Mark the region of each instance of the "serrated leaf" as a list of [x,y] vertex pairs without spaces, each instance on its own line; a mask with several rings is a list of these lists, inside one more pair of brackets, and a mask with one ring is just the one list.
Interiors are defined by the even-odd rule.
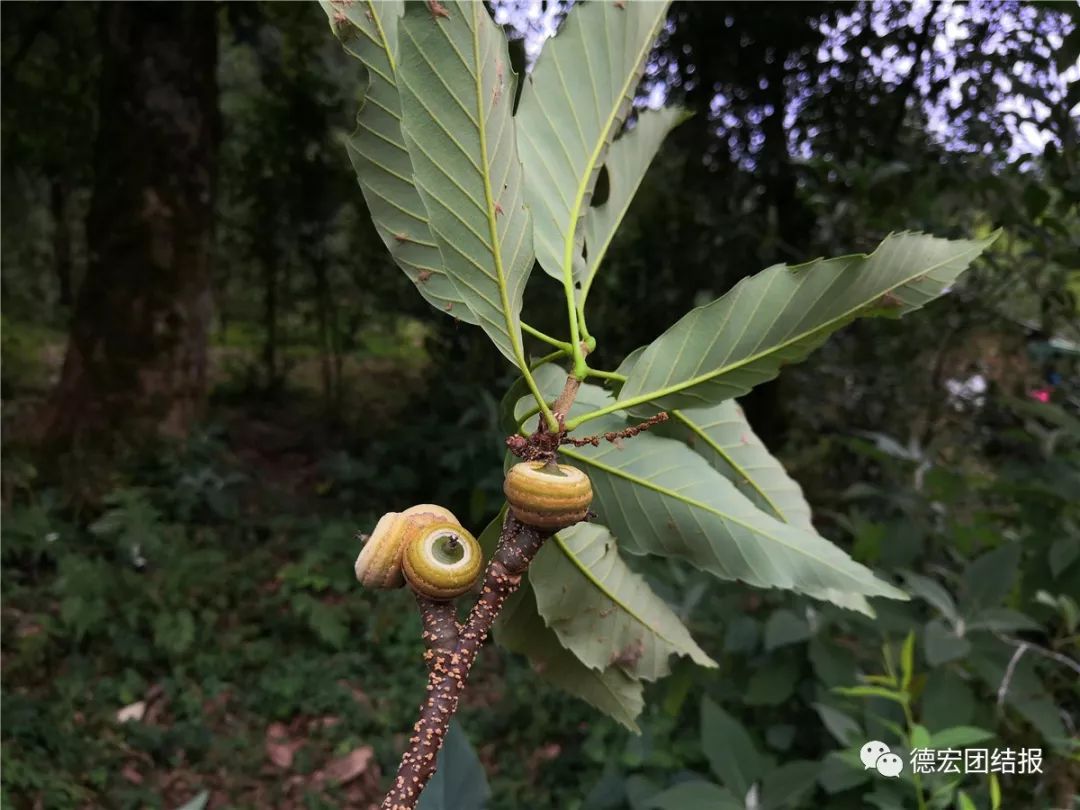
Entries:
[[983,240],[945,240],[912,232],[889,236],[872,254],[813,261],[799,266],[776,265],[743,280],[717,301],[691,311],[648,346],[632,369],[614,407],[639,408],[639,412],[705,406],[740,396],[759,384],[776,377],[783,365],[801,361],[833,332],[861,315],[901,315],[916,309],[943,293],[998,234]]
[[638,2],[619,4],[604,2],[573,6],[557,35],[546,44],[528,80],[515,119],[526,182],[528,202],[534,213],[534,235],[537,258],[547,274],[563,280],[564,268],[572,270],[579,281],[586,269],[581,257],[582,223],[603,161],[629,110],[644,66],[666,14],[668,2]]
[[581,281],[582,287],[578,297],[583,305],[609,247],[648,169],[665,138],[671,130],[691,116],[683,109],[670,107],[659,110],[645,110],[640,113],[632,130],[623,133],[611,146],[604,164],[608,173],[609,195],[602,205],[588,207],[584,219],[584,234],[586,249],[585,273]]
[[[811,510],[798,483],[788,475],[782,464],[772,455],[753,431],[741,407],[732,399],[714,406],[671,411],[670,420],[658,433],[680,439],[729,480],[762,511],[787,523],[817,534],[811,519]],[[823,598],[833,604],[874,617],[873,609],[862,595],[833,590]],[[619,369],[632,367],[636,352],[626,359]]]
[[[604,442],[598,447],[566,448],[561,452],[589,474],[594,488],[594,508],[602,522],[613,530],[623,551],[682,559],[723,579],[738,579],[755,586],[791,589],[818,598],[831,599],[837,591],[904,599],[907,595],[884,582],[822,537],[783,523],[761,512],[705,461],[680,442],[645,432],[619,445]],[[610,401],[610,396],[597,386],[582,385],[570,416]],[[607,415],[596,426],[600,432],[620,429],[629,424],[624,416]]]
[[641,713],[644,704],[642,683],[618,667],[610,667],[602,671],[591,669],[579,660],[576,655],[561,645],[556,634],[546,626],[537,609],[536,600],[530,585],[526,582],[507,602],[495,625],[495,637],[499,644],[512,651],[525,655],[541,678],[600,709],[634,732],[639,732],[635,719]]
[[498,349],[519,368],[527,369],[521,341],[520,313],[524,288],[534,260],[531,236],[531,217],[524,201],[524,185],[511,114],[510,65],[505,38],[480,2],[443,3],[446,16],[432,13],[424,3],[409,3],[399,26],[399,68],[404,134],[413,165],[414,178],[447,274],[459,294]]
[[798,483],[791,479],[777,459],[771,455],[752,429],[741,407],[732,399],[714,406],[673,411],[666,434],[684,441],[728,479],[761,510],[792,525],[812,531],[811,510]]
[[417,810],[483,810],[491,795],[485,772],[476,752],[457,722],[452,721],[438,755],[436,771],[420,795]]
[[580,523],[553,536],[543,547],[530,567],[529,576],[540,613],[548,627],[556,633],[560,642],[590,668],[602,671],[614,665],[643,680],[652,681],[671,673],[669,659],[672,654],[685,656],[703,666],[714,667],[715,663],[695,642],[684,625],[664,601],[651,590],[645,580],[630,569],[618,554],[615,539],[607,528],[596,524]]
[[439,250],[430,229],[426,209],[413,182],[413,167],[401,127],[401,106],[398,84],[396,55],[398,24],[406,6],[402,0],[351,2],[321,0],[320,4],[329,18],[331,28],[347,52],[363,64],[366,75],[361,106],[356,115],[356,130],[347,138],[346,146],[367,206],[378,234],[398,265],[415,285],[420,294],[436,309],[466,322],[477,322],[445,272]]

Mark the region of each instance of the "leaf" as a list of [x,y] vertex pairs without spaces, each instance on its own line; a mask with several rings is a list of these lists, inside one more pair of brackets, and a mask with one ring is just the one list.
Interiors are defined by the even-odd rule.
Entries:
[[911,684],[914,673],[914,663],[915,635],[914,631],[909,631],[902,646],[900,663],[901,673],[901,681],[900,686],[903,691],[908,692]]
[[935,608],[954,625],[959,622],[959,613],[952,597],[946,589],[936,581],[910,571],[903,571],[902,575],[906,585],[914,595],[922,599]]
[[776,377],[783,365],[801,361],[833,332],[861,315],[901,315],[919,308],[945,291],[968,266],[997,236],[996,232],[985,240],[946,240],[915,233],[891,234],[872,254],[813,261],[799,266],[777,265],[744,279],[717,302],[692,310],[647,347],[631,371],[614,408],[634,408],[649,402],[651,407],[634,412],[705,406],[740,396],[759,384]]
[[649,799],[646,807],[655,810],[743,810],[743,804],[730,791],[717,785],[702,781],[691,781],[678,784]]
[[762,810],[786,810],[796,806],[814,786],[820,769],[820,764],[812,761],[793,761],[784,764],[763,779]]
[[[791,478],[778,460],[770,454],[764,444],[753,431],[741,407],[732,399],[714,406],[671,411],[671,419],[657,432],[683,441],[730,481],[762,511],[783,521],[817,534],[811,519],[811,510],[798,483]],[[862,595],[835,590],[827,593],[824,598],[838,606],[873,616],[873,610]],[[626,374],[636,359],[637,349],[620,365],[620,373]]]
[[959,748],[968,747],[992,738],[996,735],[991,732],[977,727],[965,726],[958,726],[939,731],[931,735],[928,747],[936,749]]
[[420,294],[436,309],[466,322],[477,322],[444,270],[441,255],[429,227],[427,211],[413,182],[413,167],[401,127],[401,102],[398,87],[396,51],[398,24],[405,7],[403,0],[392,0],[343,3],[323,0],[320,4],[330,20],[331,28],[347,52],[364,64],[366,85],[356,119],[356,130],[346,139],[346,146],[367,206],[377,231],[395,261],[415,285]]
[[673,411],[663,433],[685,442],[727,478],[762,511],[800,528],[815,531],[811,519],[811,510],[798,483],[791,479],[779,461],[773,457],[753,431],[740,405],[732,399],[714,406]]
[[753,741],[742,724],[707,697],[702,700],[701,713],[701,732],[702,748],[715,775],[737,796],[745,796],[755,782],[759,780],[764,770],[764,762]]
[[491,793],[483,767],[474,749],[456,721],[452,721],[437,760],[437,769],[420,796],[417,810],[483,810],[490,797]]
[[1007,608],[990,607],[977,612],[967,624],[967,631],[986,630],[1001,632],[1032,631],[1041,631],[1042,627],[1038,622],[1024,614]]
[[804,641],[810,637],[811,633],[807,621],[789,610],[782,609],[776,611],[769,617],[765,627],[765,648],[768,653],[780,647]]
[[747,687],[743,694],[743,702],[749,706],[779,705],[786,700],[793,694],[799,675],[798,669],[792,662],[782,661],[774,664],[762,671],[755,673],[750,679]]
[[399,74],[405,138],[413,165],[414,177],[448,276],[481,327],[505,356],[522,370],[527,368],[522,348],[520,319],[523,291],[533,263],[530,214],[524,203],[522,174],[511,115],[510,65],[504,36],[481,3],[446,3],[447,16],[433,15],[423,3],[408,3],[400,28]]
[[973,800],[968,795],[968,794],[961,790],[957,795],[957,802],[956,806],[957,810],[977,810],[977,807]]
[[[650,554],[685,560],[720,578],[741,580],[755,586],[785,588],[828,600],[838,591],[905,599],[907,595],[882,581],[822,537],[780,522],[759,511],[722,476],[680,442],[645,432],[619,446],[604,442],[599,447],[565,448],[562,453],[591,475],[594,491],[593,509],[619,539],[620,549],[629,553]],[[607,392],[588,384],[582,386],[571,414],[611,400]],[[598,426],[599,431],[618,430],[628,424],[624,417],[608,416]]]
[[191,799],[175,809],[177,810],[204,810],[208,803],[210,798],[210,790],[202,790]]
[[582,287],[578,297],[583,306],[606,253],[651,163],[665,138],[671,130],[690,117],[691,113],[679,108],[669,107],[656,111],[647,109],[640,112],[634,127],[617,138],[611,146],[605,164],[609,180],[609,196],[602,205],[588,207],[585,214],[584,229],[586,251],[585,274],[581,281]]
[[854,687],[835,687],[832,691],[848,697],[880,698],[903,704],[907,704],[909,700],[908,695],[898,691],[875,686],[856,686]]
[[667,10],[668,2],[634,2],[621,6],[605,2],[572,7],[557,35],[545,46],[529,78],[515,117],[528,201],[534,215],[534,236],[537,258],[546,273],[560,280],[576,266],[575,280],[581,282],[585,264],[581,261],[582,222],[606,154],[628,114],[639,80]]
[[495,625],[496,640],[507,649],[527,656],[535,670],[542,678],[603,711],[635,733],[639,730],[635,720],[644,706],[642,682],[628,675],[621,667],[610,667],[602,671],[589,668],[572,653],[561,645],[556,634],[546,626],[537,609],[535,597],[529,584],[525,583],[507,602]]
[[996,605],[1005,599],[1012,587],[1019,569],[1021,554],[1020,543],[1008,543],[983,554],[968,565],[961,579],[963,599],[969,606],[984,607]]
[[862,729],[858,722],[853,718],[837,709],[822,703],[814,703],[813,706],[826,728],[838,742],[846,746],[857,742],[862,736]]
[[601,671],[616,665],[637,678],[653,681],[670,673],[669,657],[673,654],[686,656],[702,666],[715,667],[715,663],[695,642],[684,625],[664,601],[651,590],[643,578],[631,570],[618,554],[614,537],[608,529],[597,524],[580,523],[557,534],[543,546],[529,570],[529,577],[541,616],[558,637],[560,642],[590,668]]

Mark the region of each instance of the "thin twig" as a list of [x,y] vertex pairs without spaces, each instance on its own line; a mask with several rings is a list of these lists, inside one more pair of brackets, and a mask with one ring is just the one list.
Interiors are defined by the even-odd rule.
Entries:
[[616,445],[621,440],[631,438],[657,425],[667,421],[669,417],[666,412],[661,412],[640,423],[617,431],[610,431],[603,434],[576,438],[567,435],[562,437],[561,443],[581,447],[586,445],[599,446],[600,440],[605,440]]
[[[497,549],[486,571],[480,595],[464,625],[459,630],[445,607],[424,598],[418,599],[425,627],[425,639],[430,653],[427,696],[420,709],[420,715],[390,791],[381,805],[382,810],[413,810],[423,789],[436,769],[436,760],[476,656],[509,596],[516,591],[528,566],[548,536],[519,522],[508,513],[504,522]],[[457,639],[451,646],[446,643],[451,626]]]
[[1002,708],[1017,664],[1028,648],[1028,643],[1021,643],[1015,650],[1010,660],[997,693],[997,705],[999,712]]

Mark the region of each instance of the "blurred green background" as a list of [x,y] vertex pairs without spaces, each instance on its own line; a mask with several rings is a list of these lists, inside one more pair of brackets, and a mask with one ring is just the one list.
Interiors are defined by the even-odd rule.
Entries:
[[[350,570],[359,541],[380,514],[419,502],[443,503],[478,531],[502,504],[498,402],[514,375],[479,331],[430,310],[391,261],[369,221],[342,143],[363,91],[360,67],[343,52],[315,3],[6,3],[2,14],[2,696],[3,806],[22,808],[366,807],[375,804],[404,744],[424,683],[418,620],[406,594],[360,592]],[[722,583],[673,564],[633,563],[674,606],[721,669],[707,672],[680,660],[671,678],[649,687],[640,737],[542,682],[524,660],[493,647],[482,653],[459,718],[491,781],[490,808],[712,808],[679,797],[678,784],[699,776],[768,807],[916,808],[912,787],[851,768],[842,752],[906,722],[896,702],[835,691],[903,664],[902,642],[913,632],[908,718],[939,744],[1044,750],[1042,774],[926,779],[932,807],[1026,808],[1073,808],[1078,790],[1080,600],[1080,37],[1076,4],[981,2],[966,4],[676,3],[640,90],[639,104],[682,103],[696,114],[671,135],[641,189],[593,295],[598,367],[610,368],[692,307],[769,264],[868,250],[893,229],[969,238],[1002,226],[1006,233],[951,294],[910,319],[857,323],[742,402],[755,428],[804,488],[820,531],[915,595],[909,604],[879,604],[877,622],[788,594]],[[565,11],[562,3],[495,3],[517,52],[532,60]],[[560,335],[561,299],[537,272],[525,296],[531,323]]]

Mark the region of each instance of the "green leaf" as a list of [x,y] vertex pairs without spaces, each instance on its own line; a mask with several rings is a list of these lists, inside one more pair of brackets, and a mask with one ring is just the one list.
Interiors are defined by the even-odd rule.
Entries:
[[717,785],[701,781],[692,781],[678,784],[649,799],[646,807],[655,810],[743,810],[743,803],[734,797],[730,791]]
[[902,704],[907,704],[909,700],[908,695],[898,691],[875,686],[856,686],[854,687],[835,687],[832,691],[845,696],[852,697],[861,697],[866,698],[875,697],[885,699]]
[[764,669],[753,673],[743,694],[743,702],[749,706],[773,706],[781,704],[793,694],[799,677],[798,667],[790,661],[779,661]]
[[1007,608],[991,607],[977,612],[967,624],[967,631],[986,630],[1001,632],[1032,631],[1041,631],[1042,627],[1038,622],[1024,614]]
[[900,663],[901,673],[901,681],[900,686],[903,691],[908,692],[910,687],[914,673],[914,663],[915,635],[914,631],[909,631],[902,646]]
[[509,600],[495,624],[495,637],[500,644],[510,650],[527,656],[536,672],[544,679],[606,713],[635,733],[639,731],[635,720],[644,706],[642,682],[628,675],[621,667],[610,667],[602,671],[591,669],[579,660],[576,655],[561,645],[556,634],[546,626],[537,609],[536,599],[527,581]]
[[663,600],[652,591],[642,577],[632,571],[618,554],[614,537],[608,529],[597,524],[580,523],[555,535],[544,545],[528,571],[540,614],[562,644],[590,668],[601,671],[616,665],[637,678],[653,681],[670,673],[669,657],[673,654],[686,656],[702,666],[715,667],[715,663],[693,640],[685,626]]
[[914,595],[922,599],[938,610],[951,623],[955,625],[959,620],[959,613],[951,595],[941,584],[927,577],[905,570],[902,574],[906,585]]
[[527,369],[521,341],[520,313],[524,288],[533,264],[530,214],[524,202],[522,170],[517,153],[511,111],[510,65],[504,36],[481,3],[444,3],[448,16],[435,15],[422,3],[409,3],[400,26],[399,73],[405,138],[413,165],[414,177],[447,273],[456,290],[500,351],[520,369]]
[[785,522],[815,532],[811,518],[811,510],[798,483],[793,480],[753,431],[740,405],[732,399],[714,406],[673,411],[663,433],[684,441],[729,480],[761,510]]
[[597,178],[608,151],[628,112],[647,58],[666,14],[668,2],[632,2],[623,7],[607,2],[573,6],[555,39],[546,43],[523,93],[515,119],[526,183],[527,201],[534,214],[534,236],[537,258],[547,274],[562,280],[565,272],[577,267],[576,280],[580,281],[585,266],[581,260],[582,220],[586,213]]
[[930,741],[932,737],[926,727],[920,724],[914,724],[911,729],[910,738],[911,747],[914,749],[931,747]]
[[967,747],[994,738],[994,733],[977,727],[965,726],[958,726],[939,731],[931,735],[929,744],[925,747],[937,749],[959,748]]
[[632,130],[625,132],[611,145],[605,164],[608,173],[609,187],[608,197],[602,205],[587,208],[584,225],[586,250],[585,275],[581,280],[582,288],[578,297],[583,306],[607,251],[651,163],[665,138],[672,129],[690,117],[690,113],[682,109],[669,107],[658,111],[645,110],[640,113]]
[[760,779],[765,769],[765,762],[747,731],[740,722],[721,708],[707,696],[701,702],[701,734],[702,748],[715,775],[738,797],[745,797],[752,785]]
[[784,764],[764,778],[761,804],[762,810],[786,810],[798,806],[800,802],[814,786],[820,769],[820,764],[812,761],[793,761]]
[[1019,571],[1021,548],[1019,543],[1007,543],[982,555],[967,566],[962,577],[962,591],[965,603],[973,607],[984,607],[997,605],[1007,596]]
[[202,790],[191,799],[180,806],[175,810],[204,810],[208,803],[211,795],[209,790]]
[[940,239],[916,233],[890,235],[873,254],[814,261],[799,266],[776,265],[743,280],[727,294],[711,304],[691,311],[646,348],[630,373],[612,409],[651,405],[637,412],[711,405],[744,394],[756,385],[776,377],[783,365],[801,361],[833,332],[861,315],[906,314],[942,294],[998,234],[977,241]]
[[933,619],[925,625],[923,640],[923,650],[925,659],[928,665],[933,668],[945,663],[964,657],[970,649],[970,642],[965,638],[956,634],[939,619]]
[[[595,495],[593,507],[602,522],[616,534],[622,551],[683,559],[720,578],[741,580],[755,586],[791,589],[821,599],[832,599],[837,591],[904,599],[907,595],[882,581],[822,537],[783,523],[761,512],[703,459],[680,442],[644,432],[619,446],[604,442],[599,447],[565,448],[562,453],[590,475]],[[611,400],[609,395],[597,386],[582,385],[570,415]],[[601,432],[623,428],[628,424],[624,417],[608,416],[597,427]]]
[[977,807],[973,800],[963,791],[959,791],[957,795],[957,801],[956,806],[957,810],[977,810]]
[[855,744],[861,741],[862,729],[859,723],[854,719],[840,710],[823,703],[814,703],[813,706],[826,728],[838,742],[845,746]]
[[806,620],[789,610],[782,609],[774,612],[766,622],[764,641],[766,651],[770,652],[780,647],[804,641],[810,637],[811,633],[809,625]]
[[413,167],[401,127],[401,102],[399,94],[396,57],[398,24],[405,7],[403,0],[391,0],[344,3],[321,0],[320,4],[330,20],[331,28],[347,52],[363,64],[366,82],[354,132],[347,138],[346,146],[367,206],[377,231],[395,261],[415,285],[420,294],[436,309],[466,322],[476,323],[476,319],[445,272],[440,252],[429,227],[427,211],[413,182]]
[[1001,791],[1000,784],[997,778],[996,774],[990,774],[989,780],[990,786],[991,810],[998,810],[1001,806]]
[[491,793],[483,767],[474,749],[455,720],[450,725],[437,760],[437,769],[420,796],[417,810],[483,810],[490,798]]

